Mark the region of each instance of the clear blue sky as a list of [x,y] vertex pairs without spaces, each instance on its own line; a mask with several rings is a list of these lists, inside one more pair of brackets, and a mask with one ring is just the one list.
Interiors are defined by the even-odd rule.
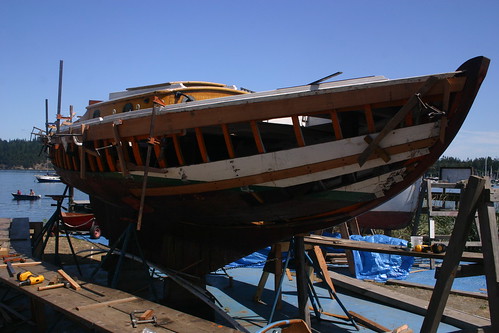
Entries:
[[107,99],[108,93],[135,86],[179,80],[202,80],[233,84],[257,91],[304,84],[337,71],[343,71],[342,79],[376,74],[396,78],[452,71],[467,59],[480,55],[491,57],[491,67],[470,114],[457,138],[444,155],[463,159],[490,156],[499,159],[499,6],[498,0],[478,1],[279,1],[238,1],[234,0],[212,1],[88,0],[80,1],[0,0],[0,99],[2,103],[0,127],[0,139],[29,139],[32,126],[44,127],[45,117],[45,99],[49,99],[49,116],[52,121],[56,115],[59,59],[64,61],[62,112],[68,115],[69,105],[73,105],[78,115],[83,115],[89,99]]

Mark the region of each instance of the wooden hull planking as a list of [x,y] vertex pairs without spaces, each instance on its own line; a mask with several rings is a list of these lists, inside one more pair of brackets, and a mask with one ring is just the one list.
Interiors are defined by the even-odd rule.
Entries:
[[[462,125],[487,71],[489,60],[482,56],[467,61],[455,72],[392,81],[381,77],[343,81],[250,94],[217,86],[218,98],[213,98],[213,86],[177,90],[178,86],[170,86],[170,91],[158,90],[154,86],[133,90],[110,101],[89,106],[86,116],[51,138],[50,156],[63,181],[90,195],[94,212],[111,239],[117,239],[129,220],[135,220],[141,210],[143,222],[139,235],[146,256],[158,264],[200,276],[253,251],[296,234],[327,228],[363,213],[387,201],[416,181],[442,154]],[[150,104],[148,109],[120,112],[116,107],[146,99],[149,103],[158,94],[161,98],[158,103],[177,103],[164,106]],[[202,97],[202,89],[209,89],[209,98]],[[97,109],[101,115],[91,119]]]

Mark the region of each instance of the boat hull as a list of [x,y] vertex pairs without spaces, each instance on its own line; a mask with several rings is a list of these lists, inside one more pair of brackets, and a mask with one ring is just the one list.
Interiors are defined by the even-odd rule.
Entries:
[[[139,242],[146,257],[157,265],[200,276],[254,251],[297,234],[327,228],[350,219],[381,205],[414,183],[442,154],[462,125],[487,71],[489,59],[478,57],[463,64],[456,72],[399,80],[374,79],[365,81],[356,80],[278,90],[272,92],[238,95],[171,105],[144,110],[113,114],[121,100],[112,101],[89,107],[88,114],[111,114],[102,118],[83,117],[85,121],[73,125],[51,139],[50,156],[57,172],[66,183],[89,194],[93,211],[111,242],[118,239],[129,223],[137,223]],[[126,98],[128,104],[132,98],[144,98],[143,94]]]
[[32,195],[20,194],[12,193],[13,199],[16,200],[27,200],[29,201],[41,199],[41,195]]

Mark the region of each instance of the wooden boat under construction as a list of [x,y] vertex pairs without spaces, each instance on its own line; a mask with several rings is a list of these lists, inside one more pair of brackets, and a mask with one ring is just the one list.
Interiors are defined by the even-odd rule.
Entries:
[[219,84],[200,82],[178,82],[134,88],[111,94],[109,101],[91,102],[84,116],[48,137],[49,153],[56,170],[64,182],[89,194],[93,210],[105,236],[115,241],[131,221],[137,221],[138,237],[146,258],[160,266],[200,276],[254,251],[296,234],[327,228],[357,216],[387,201],[416,181],[440,156],[455,136],[466,117],[487,71],[489,60],[478,56],[466,62],[454,72],[392,80],[379,76],[307,85],[264,92],[250,92]]

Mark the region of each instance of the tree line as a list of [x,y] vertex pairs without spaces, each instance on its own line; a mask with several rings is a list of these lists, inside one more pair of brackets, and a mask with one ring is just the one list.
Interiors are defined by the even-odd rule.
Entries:
[[35,140],[30,140],[16,139],[7,141],[0,139],[0,169],[39,169],[46,168],[47,161],[46,154],[42,151],[43,147],[42,142]]
[[[0,169],[27,169],[46,168],[46,155],[43,151],[43,146],[41,142],[37,140],[30,140],[16,139],[7,141],[0,139]],[[463,160],[453,157],[448,157],[444,156],[437,161],[427,172],[427,176],[432,177],[439,177],[440,167],[469,167],[473,168],[473,174],[480,176],[490,176],[495,179],[499,178],[499,158],[483,157]]]

